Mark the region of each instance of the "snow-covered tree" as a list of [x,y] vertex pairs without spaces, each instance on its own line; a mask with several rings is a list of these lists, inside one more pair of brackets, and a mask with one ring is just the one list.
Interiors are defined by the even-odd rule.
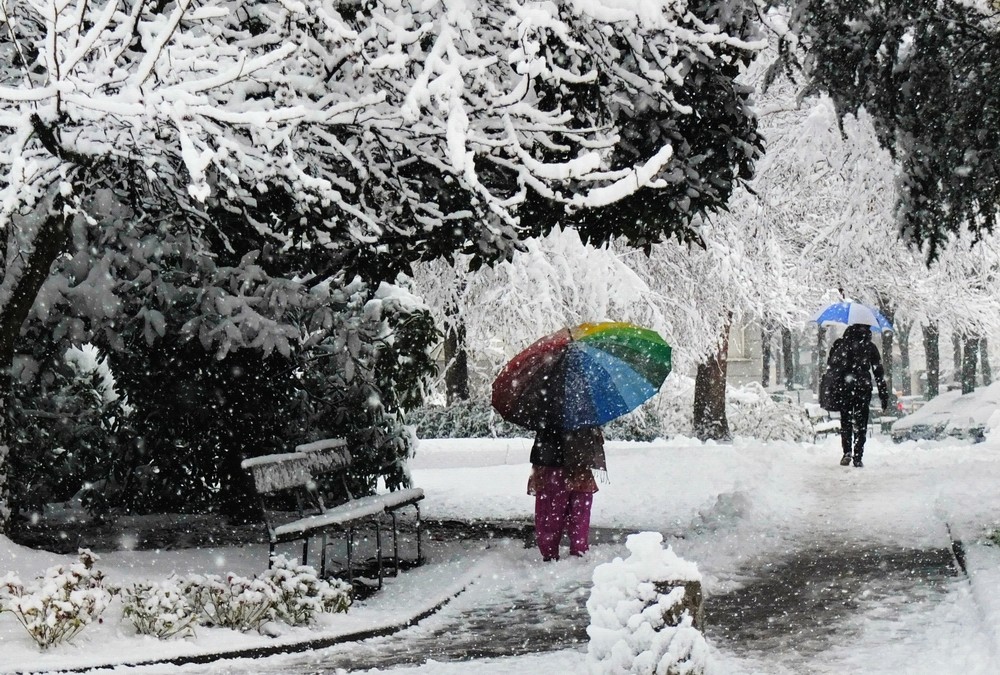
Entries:
[[[342,271],[364,273],[369,279],[390,278],[410,261],[465,251],[482,260],[508,255],[525,232],[542,233],[559,220],[574,223],[593,240],[622,233],[641,246],[671,235],[694,237],[687,225],[696,213],[724,204],[733,185],[748,174],[759,147],[754,122],[732,77],[753,48],[752,4],[700,0],[689,3],[449,3],[195,2],[40,0],[2,6],[4,66],[0,71],[0,226],[6,237],[0,293],[0,369],[8,370],[21,329],[34,308],[40,317],[62,308],[38,304],[38,293],[59,256],[71,252],[66,286],[92,288],[65,337],[77,341],[104,330],[113,344],[120,310],[103,252],[105,245],[131,236],[141,260],[156,260],[156,240],[174,229],[188,235],[189,257],[228,255],[232,266],[255,251],[281,250],[283,276],[320,280]],[[281,349],[286,328],[252,321],[212,335],[215,348],[234,335]],[[141,319],[155,335],[166,323],[148,310]],[[657,205],[658,218],[634,217],[648,204]],[[0,428],[0,455],[7,435]]]
[[805,67],[814,84],[830,93],[840,113],[857,112],[862,106],[871,114],[881,143],[893,152],[900,164],[899,215],[903,235],[925,247],[929,256],[934,257],[952,234],[965,227],[977,232],[993,230],[1000,201],[1000,169],[995,150],[1000,140],[1000,97],[990,84],[1000,63],[1000,38],[995,17],[996,7],[963,0],[933,0],[857,2],[853,0],[797,0],[791,23],[808,51]]

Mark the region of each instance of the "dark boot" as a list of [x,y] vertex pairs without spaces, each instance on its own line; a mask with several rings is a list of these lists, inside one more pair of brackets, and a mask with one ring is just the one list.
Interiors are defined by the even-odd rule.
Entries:
[[845,453],[842,457],[840,464],[842,466],[847,466],[850,464],[851,460],[851,454],[849,453]]

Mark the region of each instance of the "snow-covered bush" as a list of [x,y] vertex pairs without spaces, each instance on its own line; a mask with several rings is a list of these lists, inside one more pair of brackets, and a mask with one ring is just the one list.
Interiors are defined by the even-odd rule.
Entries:
[[224,577],[216,575],[192,575],[179,582],[180,591],[198,616],[199,622],[205,625],[231,628],[242,631],[259,630],[268,621],[277,619],[294,626],[309,624],[319,612],[346,612],[351,604],[351,586],[343,582],[319,580],[316,569],[306,565],[298,565],[282,556],[275,556],[272,568],[251,580],[231,573]]
[[263,579],[274,586],[277,592],[274,604],[275,618],[293,626],[309,625],[318,613],[346,613],[352,602],[350,585],[340,580],[328,581],[319,579],[315,568],[307,565],[296,565],[294,560],[290,560],[279,554],[272,559],[272,567],[262,575]]
[[811,441],[813,437],[813,429],[805,409],[793,402],[786,400],[774,400],[759,383],[753,382],[738,388],[729,388],[727,392],[727,415],[731,431],[734,435],[751,437],[761,440]]
[[155,636],[160,639],[167,639],[178,636],[183,637],[194,635],[194,627],[198,620],[198,616],[176,582],[168,581],[160,583],[137,583],[122,591],[123,617],[131,623],[139,634]]
[[471,399],[445,406],[429,405],[421,407],[407,413],[407,422],[415,426],[419,438],[505,438],[531,436],[531,431],[503,420],[492,408],[488,400]]
[[89,491],[84,504],[93,515],[102,512],[110,492],[108,481],[119,472],[128,442],[126,406],[106,377],[99,358],[93,362],[79,350],[67,351],[65,345],[55,345],[45,339],[44,335],[32,330],[26,338],[28,354],[20,355],[13,384],[14,403],[12,407],[10,470],[11,500],[15,516],[24,517],[43,510],[45,503],[68,501],[86,485],[102,482],[104,489]]
[[[424,406],[407,414],[407,421],[416,427],[418,436],[422,438],[495,438],[532,437],[534,432],[506,421],[495,412],[488,401],[474,399],[446,406]],[[649,403],[632,412],[605,425],[604,429],[606,440],[650,441],[662,435],[660,419],[653,404]]]
[[260,578],[249,579],[230,573],[224,577],[217,575],[191,575],[180,583],[181,591],[199,617],[199,622],[206,625],[236,629],[242,632],[257,630],[273,617],[277,591],[273,585]]
[[628,414],[614,420],[604,426],[604,435],[607,440],[642,441],[650,441],[663,436],[663,429],[661,421],[657,414],[655,401],[650,401]]
[[[726,412],[732,435],[752,437],[762,440],[781,440],[804,441],[813,439],[813,431],[805,410],[795,403],[788,401],[775,401],[759,383],[750,383],[740,387],[728,386],[726,396]],[[659,394],[650,401],[651,409],[659,419],[663,437],[675,435],[694,436],[692,417],[694,394],[694,379],[674,373],[667,378]]]
[[[790,401],[775,401],[759,383],[750,383],[741,387],[728,387],[727,392],[727,413],[732,434],[767,440],[807,441],[813,438],[812,426],[804,409]],[[650,441],[659,437],[694,436],[692,418],[694,391],[694,379],[683,375],[671,374],[655,397],[632,412],[605,425],[604,430],[606,440]],[[531,437],[533,432],[505,421],[494,411],[488,401],[474,399],[447,406],[427,406],[408,412],[407,422],[416,426],[418,436],[422,438],[458,438]]]
[[[702,581],[697,566],[676,556],[671,549],[662,547],[662,535],[653,531],[630,535],[625,543],[631,554],[627,560],[619,558],[595,568],[593,576],[594,584],[586,606],[592,620],[587,630],[590,637],[587,661],[590,673],[635,673],[665,675],[699,675],[707,671],[709,654],[708,645],[700,631],[693,626],[695,618],[684,604],[686,590],[684,583]],[[673,582],[678,584],[666,593],[657,588],[657,582]]]
[[111,600],[111,592],[103,586],[104,577],[102,573],[94,569],[97,557],[88,550],[80,549],[77,562],[68,566],[62,565],[51,567],[31,585],[25,585],[12,573],[0,580],[0,612],[5,611],[11,612],[42,650],[70,640],[92,622],[98,621]]

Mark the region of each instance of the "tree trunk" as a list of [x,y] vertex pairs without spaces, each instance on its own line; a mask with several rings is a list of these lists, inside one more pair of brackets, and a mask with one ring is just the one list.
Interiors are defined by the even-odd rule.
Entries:
[[980,339],[975,336],[966,336],[965,341],[961,373],[962,394],[972,393],[975,389],[976,385],[976,377],[979,343]]
[[899,348],[901,357],[900,364],[900,387],[903,395],[908,396],[912,394],[912,383],[909,346],[910,327],[899,326],[897,333],[899,340]]
[[791,390],[794,383],[795,370],[794,363],[794,358],[791,329],[787,328],[782,328],[782,348],[784,363],[784,381],[786,391]]
[[992,374],[988,351],[988,338],[982,338],[979,345],[980,362],[982,370],[982,381],[984,386],[989,386],[992,382]]
[[886,383],[891,395],[895,390],[894,382],[895,378],[894,373],[895,369],[893,355],[894,334],[890,332],[888,333],[883,333],[881,338],[882,346],[882,357]]
[[[894,332],[881,332],[882,346],[881,351],[886,382],[890,396],[895,391],[894,382],[895,369],[893,355]],[[889,320],[890,323],[895,324],[894,315],[894,311],[885,301],[879,302],[879,308],[884,317]]]
[[817,394],[819,390],[819,385],[826,368],[827,357],[826,350],[826,328],[819,326],[817,329],[816,348],[815,346],[814,361],[815,366],[813,374],[812,389]]
[[446,322],[444,340],[445,374],[445,381],[448,405],[453,405],[459,401],[469,400],[470,395],[469,386],[468,357],[465,349],[466,329],[464,322],[457,309],[450,302],[446,309]]
[[923,339],[926,361],[927,387],[926,392],[926,398],[931,399],[939,394],[940,372],[939,329],[937,323],[931,323],[923,328]]
[[[6,480],[7,472],[7,460],[10,444],[10,407],[12,400],[12,370],[16,341],[33,305],[39,291],[49,274],[52,264],[70,244],[70,217],[63,213],[64,199],[57,194],[43,223],[40,225],[31,250],[22,252],[28,261],[12,284],[9,302],[0,309],[0,534],[7,533],[11,508]],[[11,273],[8,260],[7,273]]]
[[770,373],[772,356],[771,341],[771,332],[762,328],[761,334],[762,356],[762,369],[761,384],[765,388],[770,387]]
[[954,382],[961,382],[962,372],[962,336],[960,333],[952,331],[953,352]]
[[8,477],[9,435],[10,426],[9,422],[11,395],[10,367],[8,366],[0,370],[0,535],[8,533],[9,528],[11,509],[7,477]]
[[694,408],[694,430],[697,437],[702,440],[730,440],[730,434],[726,413],[726,381],[728,358],[729,324],[727,319],[717,353],[706,362],[698,363],[695,385]]

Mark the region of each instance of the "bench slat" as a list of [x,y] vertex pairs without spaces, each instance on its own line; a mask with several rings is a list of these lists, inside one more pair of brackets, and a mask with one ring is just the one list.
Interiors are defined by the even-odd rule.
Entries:
[[299,445],[295,447],[295,452],[300,453],[307,453],[344,447],[346,444],[346,440],[342,438],[335,438],[333,439],[325,439]]
[[244,460],[240,465],[253,476],[256,489],[259,493],[266,494],[277,491],[306,485],[312,481],[313,474],[331,472],[347,468],[351,464],[352,458],[350,452],[340,444],[329,449],[321,449],[304,452],[287,453],[268,455]]

